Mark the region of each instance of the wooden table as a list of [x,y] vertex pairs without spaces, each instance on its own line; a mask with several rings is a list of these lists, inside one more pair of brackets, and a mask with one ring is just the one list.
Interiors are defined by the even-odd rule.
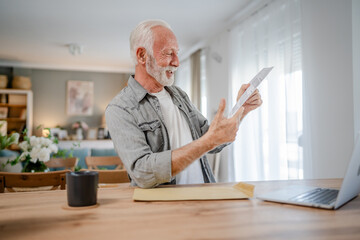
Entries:
[[[67,210],[62,207],[66,205],[66,191],[59,190],[53,191],[18,193],[6,193],[0,194],[0,240],[15,239],[69,239],[196,239],[360,239],[360,198],[356,198],[336,211],[265,202],[256,199],[246,200],[187,201],[169,202],[133,202],[132,197],[134,188],[130,187],[126,184],[122,184],[115,188],[107,188],[99,189],[98,194],[99,207],[89,209]],[[323,180],[285,181],[250,182],[256,186],[255,193],[262,193],[293,184],[340,188],[341,179]]]

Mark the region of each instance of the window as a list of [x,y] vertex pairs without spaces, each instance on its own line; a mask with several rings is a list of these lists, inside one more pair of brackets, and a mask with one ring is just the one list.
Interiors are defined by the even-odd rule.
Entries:
[[231,102],[235,104],[237,92],[241,85],[248,82],[264,67],[275,66],[272,71],[259,87],[263,102],[262,106],[245,117],[239,129],[238,137],[233,145],[233,164],[235,171],[235,180],[260,180],[283,179],[296,179],[303,178],[303,165],[302,148],[299,144],[303,130],[302,115],[302,89],[300,8],[298,0],[283,1],[279,0],[271,3],[231,30],[230,38],[231,60]]

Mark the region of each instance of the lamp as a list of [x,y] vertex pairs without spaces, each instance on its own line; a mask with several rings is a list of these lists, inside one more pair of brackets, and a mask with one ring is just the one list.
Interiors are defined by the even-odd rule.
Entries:
[[72,43],[67,45],[68,47],[69,52],[73,55],[75,56],[77,55],[81,55],[83,51],[83,46],[79,44],[75,43]]

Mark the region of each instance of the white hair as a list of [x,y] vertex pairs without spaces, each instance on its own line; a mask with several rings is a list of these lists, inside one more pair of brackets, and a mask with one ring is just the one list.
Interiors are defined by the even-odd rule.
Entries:
[[153,37],[153,33],[151,29],[156,26],[162,26],[172,30],[169,24],[162,20],[158,20],[157,19],[153,20],[146,20],[139,23],[132,32],[130,36],[130,54],[136,66],[138,64],[137,59],[136,52],[139,47],[144,47],[148,53],[153,54],[153,45],[154,41]]

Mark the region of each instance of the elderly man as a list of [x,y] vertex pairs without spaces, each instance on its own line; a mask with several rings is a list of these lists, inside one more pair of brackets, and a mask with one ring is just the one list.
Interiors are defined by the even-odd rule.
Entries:
[[[106,120],[115,148],[121,159],[131,179],[132,185],[147,188],[155,187],[161,184],[186,184],[215,182],[215,180],[205,154],[218,152],[229,143],[234,141],[241,120],[247,113],[261,105],[262,101],[260,95],[257,90],[232,118],[224,118],[225,100],[221,100],[217,113],[210,126],[205,118],[193,105],[184,91],[177,87],[172,85],[174,81],[174,73],[179,65],[177,40],[169,25],[162,20],[149,20],[140,23],[132,32],[130,38],[130,51],[135,64],[135,75],[129,77],[128,84],[109,104],[106,110]],[[243,85],[239,91],[238,98],[239,98],[249,85]]]

